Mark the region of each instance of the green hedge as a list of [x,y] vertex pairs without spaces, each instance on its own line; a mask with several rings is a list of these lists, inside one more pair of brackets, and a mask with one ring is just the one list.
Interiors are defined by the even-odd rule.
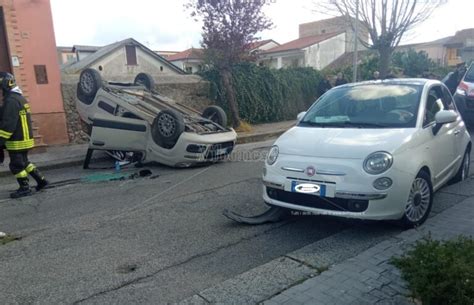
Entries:
[[392,259],[392,263],[401,270],[403,278],[407,281],[410,289],[413,293],[415,297],[422,301],[423,305],[470,305],[474,304],[474,241],[472,238],[460,237],[454,240],[442,242],[433,240],[429,237],[416,243],[415,247],[402,257]]
[[[321,77],[320,72],[310,68],[292,68],[276,70],[265,67],[261,67],[251,63],[242,63],[233,67],[232,76],[241,118],[250,123],[262,123],[296,119],[296,115],[300,112],[305,110],[317,99],[317,87]],[[201,74],[205,79],[211,82],[211,98],[215,100],[216,104],[221,106],[229,113],[226,97],[220,80],[218,71],[214,70],[202,72]]]

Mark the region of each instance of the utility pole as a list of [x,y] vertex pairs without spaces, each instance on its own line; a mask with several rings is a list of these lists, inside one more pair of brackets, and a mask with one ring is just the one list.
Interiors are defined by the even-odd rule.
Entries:
[[353,66],[353,82],[357,82],[357,71],[358,51],[358,41],[359,21],[359,1],[361,0],[356,0],[356,9],[354,31],[354,47]]

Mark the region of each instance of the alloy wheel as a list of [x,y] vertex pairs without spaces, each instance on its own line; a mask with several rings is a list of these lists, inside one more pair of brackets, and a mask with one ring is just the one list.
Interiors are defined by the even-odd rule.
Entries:
[[405,210],[405,214],[407,218],[410,222],[416,223],[423,219],[429,209],[431,197],[431,193],[429,183],[424,179],[418,176],[413,183],[410,192],[409,196]]

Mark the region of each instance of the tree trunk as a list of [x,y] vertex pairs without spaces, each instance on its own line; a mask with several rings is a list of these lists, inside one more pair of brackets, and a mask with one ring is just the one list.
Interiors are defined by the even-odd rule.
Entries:
[[231,72],[229,70],[225,69],[221,71],[221,76],[223,84],[225,90],[229,108],[231,112],[232,123],[234,128],[238,128],[240,125],[240,119],[238,107],[238,103],[236,97],[233,85]]
[[380,78],[383,79],[389,74],[390,70],[390,66],[392,51],[391,49],[381,48],[383,49],[379,49],[380,61],[379,66]]

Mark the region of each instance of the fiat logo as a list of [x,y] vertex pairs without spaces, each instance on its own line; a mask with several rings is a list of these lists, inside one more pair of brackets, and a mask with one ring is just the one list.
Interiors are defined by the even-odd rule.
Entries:
[[316,169],[314,167],[310,166],[306,168],[306,172],[307,176],[309,176],[310,177],[315,175],[316,171]]

